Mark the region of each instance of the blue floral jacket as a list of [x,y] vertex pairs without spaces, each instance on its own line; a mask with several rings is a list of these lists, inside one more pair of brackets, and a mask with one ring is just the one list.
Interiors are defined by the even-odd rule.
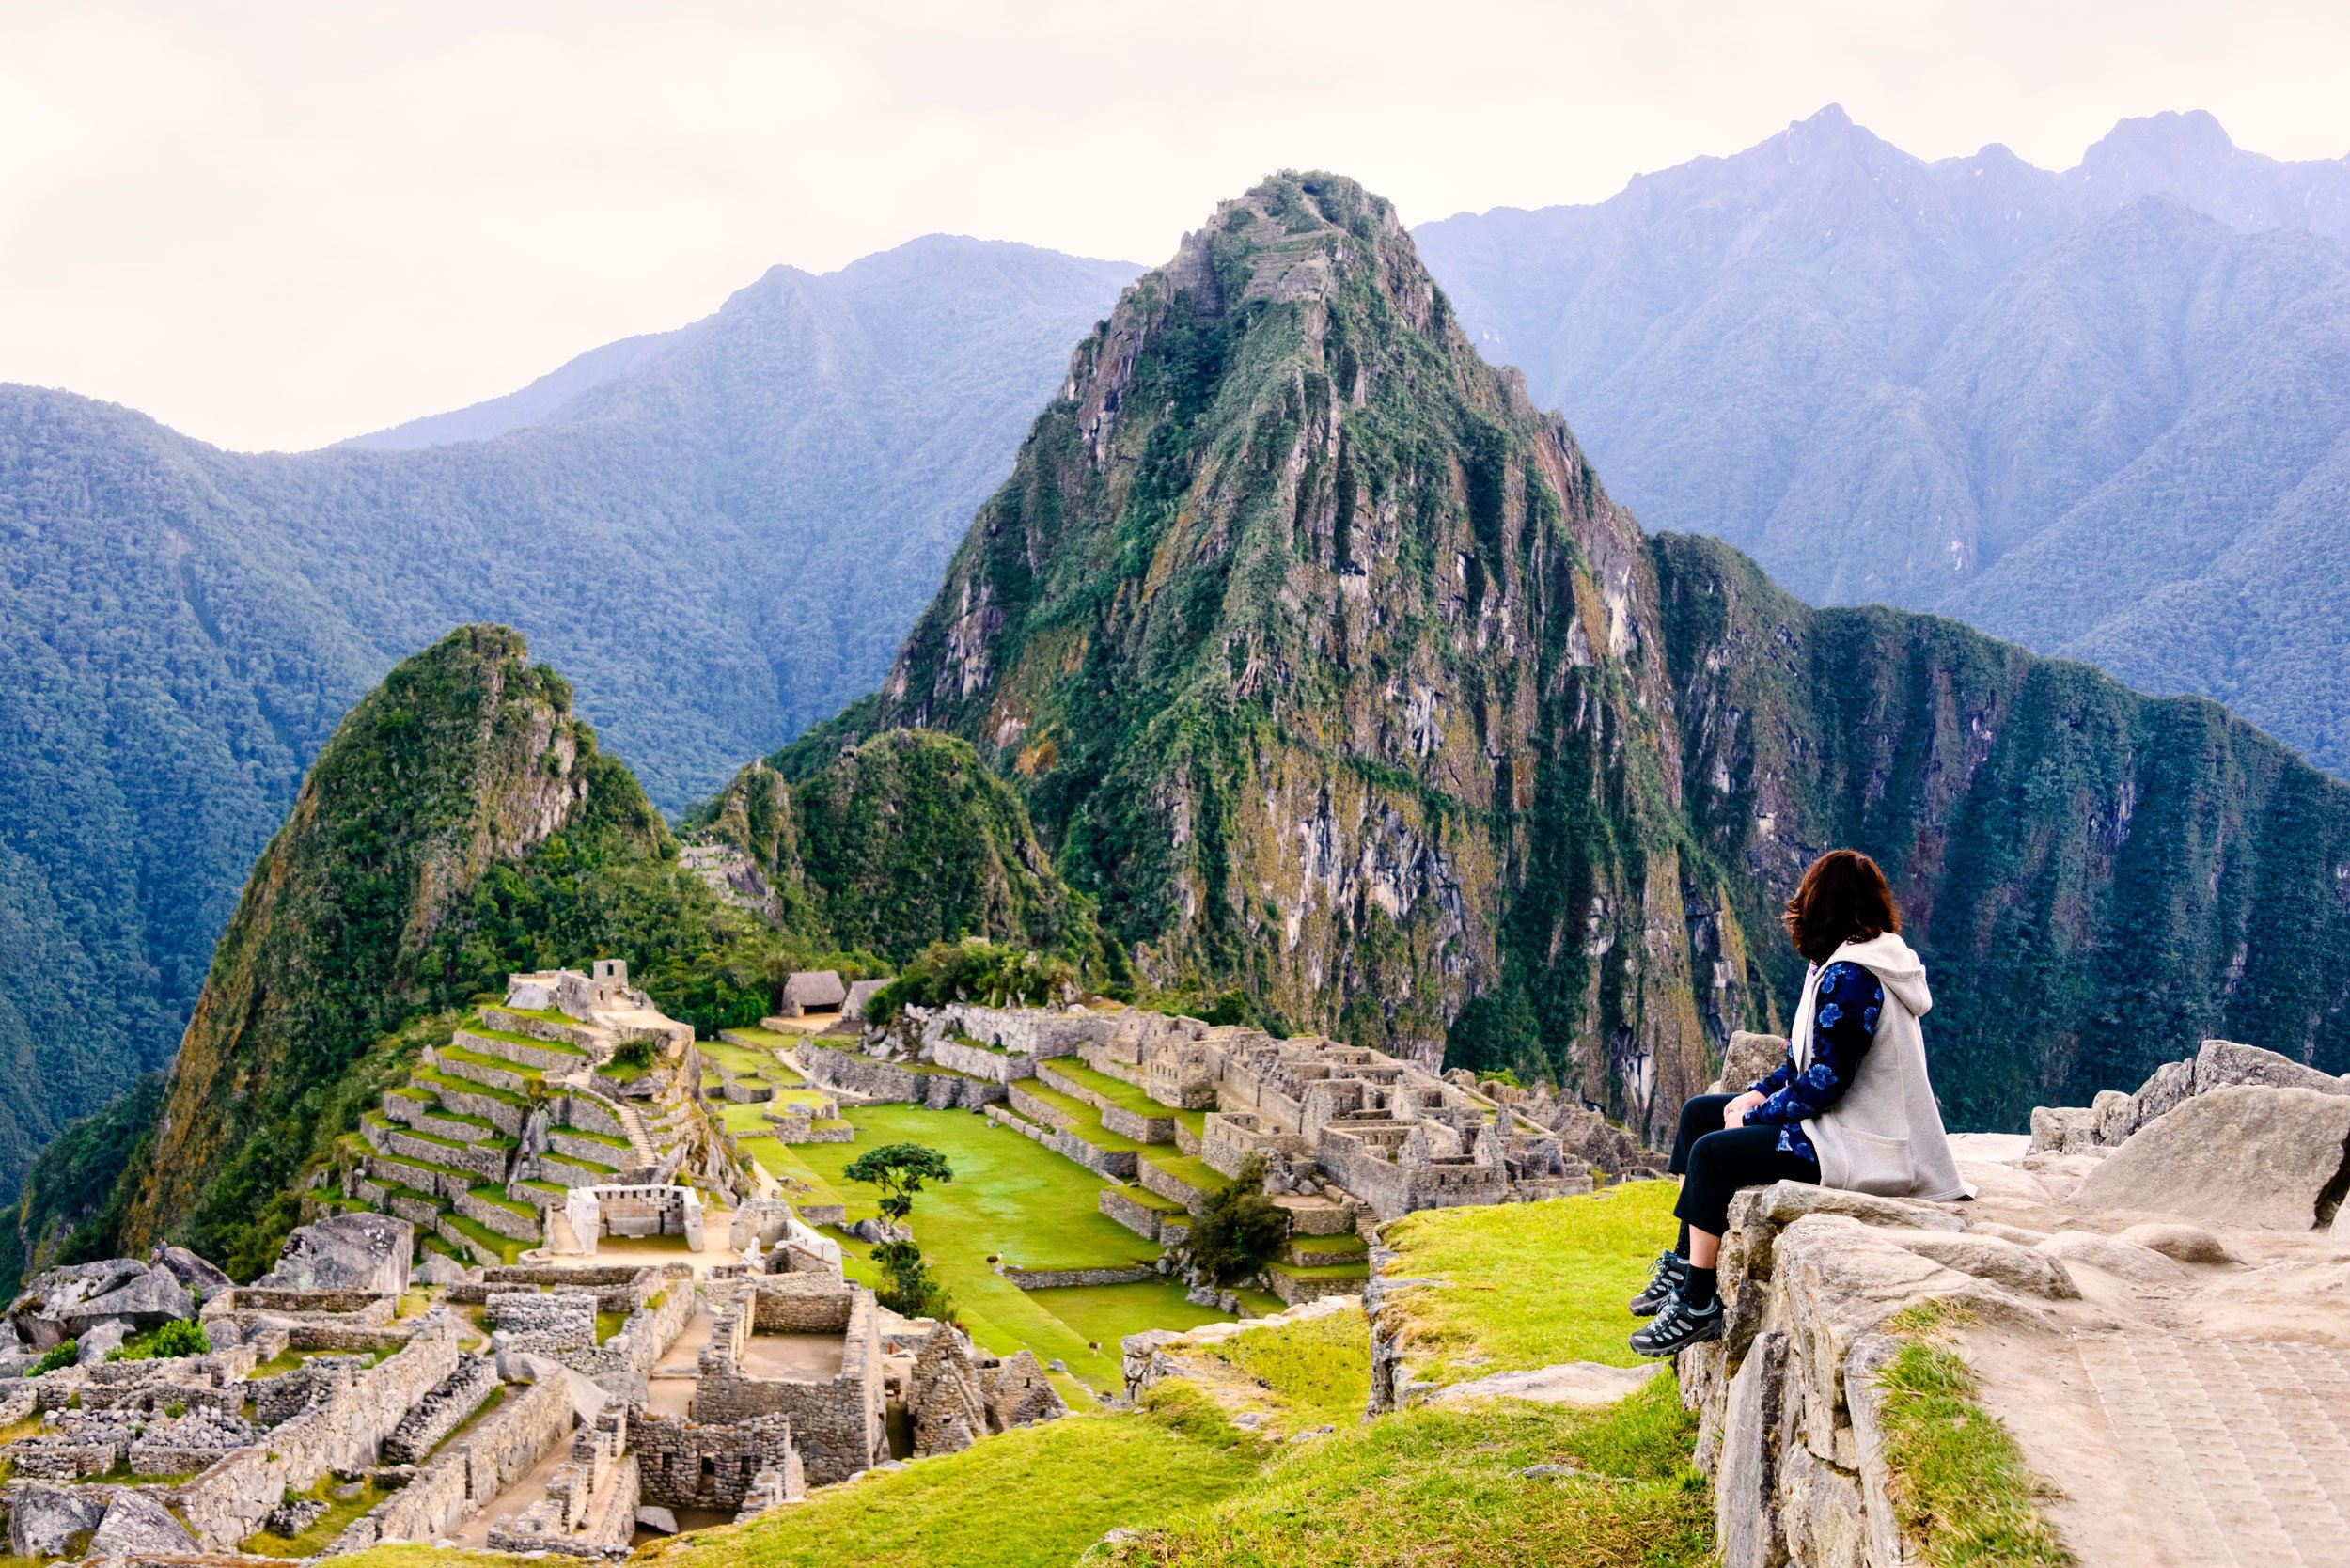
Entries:
[[1844,1093],[1873,1039],[1884,1004],[1883,985],[1870,969],[1857,964],[1837,963],[1818,971],[1806,982],[1817,986],[1810,1065],[1797,1075],[1792,1054],[1774,1072],[1749,1087],[1767,1097],[1744,1118],[1745,1124],[1779,1126],[1778,1151],[1816,1163],[1816,1152],[1799,1123],[1823,1112]]

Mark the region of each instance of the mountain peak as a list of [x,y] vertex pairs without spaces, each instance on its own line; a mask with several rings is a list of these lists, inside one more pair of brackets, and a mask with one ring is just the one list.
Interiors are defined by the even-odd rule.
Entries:
[[2216,117],[2204,110],[2170,111],[2120,120],[2108,133],[2086,149],[2076,175],[2091,183],[2141,186],[2174,180],[2185,175],[2214,172],[2247,155],[2238,149]]

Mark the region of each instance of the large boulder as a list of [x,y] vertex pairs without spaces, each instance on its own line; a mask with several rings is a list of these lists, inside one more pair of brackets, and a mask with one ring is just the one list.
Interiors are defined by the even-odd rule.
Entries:
[[98,1529],[107,1512],[109,1499],[104,1493],[75,1485],[53,1485],[22,1481],[9,1488],[8,1539],[13,1555],[25,1558],[53,1558],[68,1555],[72,1536]]
[[77,1337],[79,1330],[67,1325],[67,1317],[88,1301],[110,1293],[148,1273],[148,1265],[134,1259],[119,1258],[87,1263],[66,1265],[44,1271],[18,1296],[8,1313],[21,1340],[36,1352],[45,1352],[66,1340]]
[[187,1248],[174,1245],[167,1245],[156,1249],[150,1259],[150,1264],[167,1270],[179,1283],[199,1296],[208,1297],[217,1291],[230,1287],[233,1282],[225,1272]]
[[2322,1093],[2350,1096],[2350,1083],[2275,1052],[2225,1040],[2212,1039],[2202,1043],[2193,1065],[2194,1092],[2202,1093],[2222,1086],[2238,1085],[2306,1089]]
[[76,1365],[85,1367],[102,1364],[114,1350],[121,1348],[129,1337],[130,1330],[126,1324],[118,1320],[107,1320],[97,1324],[80,1335],[76,1342]]
[[70,1333],[81,1337],[102,1322],[120,1321],[136,1330],[152,1328],[169,1321],[195,1317],[196,1301],[166,1267],[147,1268],[112,1290],[66,1310],[58,1316]]
[[1776,1069],[1786,1055],[1789,1042],[1783,1037],[1740,1030],[1731,1032],[1726,1050],[1724,1063],[1718,1080],[1720,1091],[1735,1093],[1743,1091]]
[[2308,1231],[2331,1223],[2342,1201],[2341,1182],[2350,1152],[2350,1096],[2307,1088],[2230,1084],[2197,1094],[2140,1129],[2089,1174],[2072,1197],[2081,1207],[2154,1211],[2209,1224]]
[[415,1234],[409,1222],[379,1214],[352,1213],[334,1215],[293,1230],[274,1270],[255,1282],[258,1287],[306,1291],[359,1291],[395,1295],[408,1287]]
[[88,1546],[90,1559],[133,1559],[162,1554],[186,1554],[197,1551],[197,1542],[157,1497],[146,1491],[126,1490],[119,1492],[106,1511]]

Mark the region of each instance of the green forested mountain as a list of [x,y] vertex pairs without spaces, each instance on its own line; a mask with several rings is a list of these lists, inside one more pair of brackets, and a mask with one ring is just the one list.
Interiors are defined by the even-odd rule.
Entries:
[[[765,1015],[781,975],[854,941],[895,957],[938,938],[975,935],[1051,946],[1085,962],[1097,956],[1089,909],[1047,865],[1017,796],[980,769],[969,747],[942,737],[883,737],[799,787],[800,808],[772,771],[749,771],[728,794],[739,821],[723,833],[770,844],[764,863],[815,890],[780,928],[721,899],[679,859],[677,842],[634,777],[572,711],[569,682],[527,659],[523,639],[509,628],[472,626],[403,662],[345,718],[308,772],[289,817],[255,867],[214,958],[174,1067],[55,1142],[33,1168],[17,1225],[0,1233],[0,1277],[27,1263],[188,1240],[235,1267],[265,1267],[295,1215],[291,1184],[433,1035],[401,1027],[499,984],[507,973],[619,954],[664,1009],[710,1034]],[[945,845],[967,867],[1017,868],[1017,875],[933,874],[919,903],[825,904],[823,891],[887,886],[905,870],[904,855]],[[870,831],[872,817],[921,823],[912,841]]]
[[2049,662],[1947,620],[1888,610],[1810,610],[1718,543],[1644,533],[1608,496],[1566,427],[1477,355],[1386,204],[1336,177],[1281,175],[1225,207],[1077,349],[1067,387],[1031,430],[1010,481],[985,505],[874,703],[802,745],[896,724],[961,734],[1018,785],[1065,871],[1158,985],[1239,982],[1266,1016],[1403,1052],[1557,1075],[1651,1127],[1710,1074],[1709,1051],[1730,1027],[1771,1021],[1801,977],[1774,917],[1811,854],[1848,842],[1880,856],[1897,880],[1943,999],[1929,1031],[1947,1104],[1961,1126],[2013,1126],[2029,1105],[2130,1082],[2214,1029],[2342,1071],[2350,1056],[2339,988],[2350,945],[2350,791],[2206,701],[2145,699],[2079,665]]
[[578,682],[581,703],[666,808],[712,792],[741,763],[872,686],[964,525],[1062,372],[1068,345],[1106,309],[1132,269],[1013,245],[932,237],[821,277],[779,267],[693,327],[602,350],[505,404],[370,438],[371,446],[293,455],[230,454],[181,437],[130,411],[39,388],[0,385],[0,1193],[64,1122],[106,1103],[169,1058],[253,860],[290,807],[305,768],[352,704],[400,657],[463,620],[510,621]]
[[2350,773],[2350,631],[2339,610],[2350,466],[2350,160],[2284,165],[2235,149],[2210,115],[2165,115],[2120,124],[2071,171],[2044,172],[2001,149],[1929,164],[1888,146],[1832,108],[1745,152],[1646,176],[1597,205],[1464,215],[1420,227],[1415,238],[1487,357],[1522,367],[1539,401],[1566,410],[1617,494],[1655,525],[1716,535],[1754,555],[1778,582],[1815,604],[1883,603],[1946,613],[2043,652],[2084,658],[2140,689],[2219,698],[2337,773]]

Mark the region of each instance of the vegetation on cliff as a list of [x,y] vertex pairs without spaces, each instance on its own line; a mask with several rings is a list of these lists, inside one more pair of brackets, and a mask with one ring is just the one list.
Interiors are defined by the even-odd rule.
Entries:
[[688,817],[688,823],[746,853],[780,902],[782,924],[904,965],[926,947],[988,936],[1082,964],[1118,963],[1102,951],[1091,901],[1071,893],[1038,838],[1020,794],[983,763],[972,745],[955,737],[930,731],[885,730],[856,745],[842,745],[837,730],[796,753],[791,769],[756,762],[742,771],[718,799]]

